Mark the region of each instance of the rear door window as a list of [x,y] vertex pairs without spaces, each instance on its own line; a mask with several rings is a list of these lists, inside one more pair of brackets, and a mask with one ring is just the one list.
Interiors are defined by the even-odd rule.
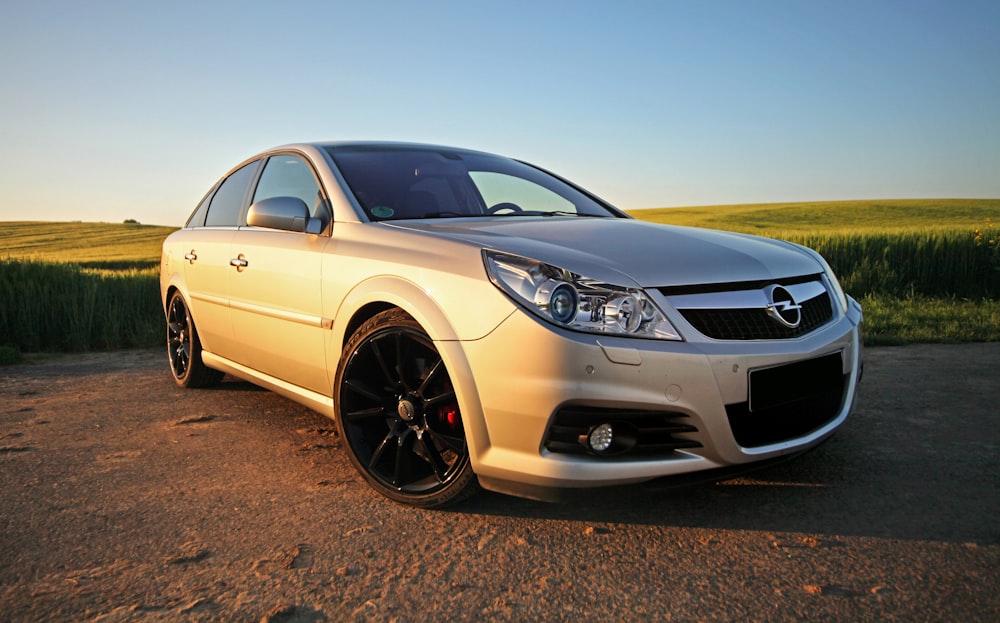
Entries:
[[203,199],[186,223],[186,227],[203,227],[205,223],[208,207],[214,194],[215,188],[213,188]]
[[205,227],[237,227],[242,207],[249,187],[260,161],[258,160],[244,166],[231,174],[220,186],[212,198],[205,221]]

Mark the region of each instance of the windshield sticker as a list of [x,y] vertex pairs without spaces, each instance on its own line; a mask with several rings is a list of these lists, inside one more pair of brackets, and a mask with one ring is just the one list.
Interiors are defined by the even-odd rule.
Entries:
[[394,211],[392,208],[385,206],[375,206],[371,211],[372,215],[379,218],[386,218],[390,217],[394,215]]

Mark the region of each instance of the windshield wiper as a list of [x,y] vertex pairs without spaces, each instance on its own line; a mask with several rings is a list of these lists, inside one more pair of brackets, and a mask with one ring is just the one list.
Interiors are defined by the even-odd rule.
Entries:
[[479,214],[469,214],[450,211],[438,211],[434,212],[427,212],[419,218],[451,218],[453,217],[458,218],[483,216]]
[[438,211],[426,213],[419,217],[424,219],[437,218],[477,218],[498,217],[539,216],[543,217],[564,216],[595,218],[608,218],[608,215],[601,215],[575,212],[559,211],[526,210],[519,212],[503,212],[491,214],[487,213],[476,213],[472,214],[449,211]]
[[595,218],[607,218],[607,216],[577,212],[557,211],[539,211],[532,214],[537,214],[544,217],[561,216],[588,217]]

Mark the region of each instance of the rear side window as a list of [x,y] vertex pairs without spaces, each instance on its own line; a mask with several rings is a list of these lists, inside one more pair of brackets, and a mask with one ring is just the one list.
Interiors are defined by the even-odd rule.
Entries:
[[186,223],[186,227],[203,227],[205,223],[208,207],[214,194],[214,187],[203,199]]
[[205,221],[205,227],[236,227],[246,193],[256,171],[259,161],[256,161],[242,167],[230,175],[220,186],[212,198]]

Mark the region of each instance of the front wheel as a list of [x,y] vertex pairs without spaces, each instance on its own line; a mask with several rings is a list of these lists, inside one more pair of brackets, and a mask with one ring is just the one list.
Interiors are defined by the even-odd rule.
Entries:
[[178,385],[191,388],[204,387],[216,384],[225,376],[222,372],[207,367],[203,364],[201,345],[196,328],[185,301],[179,291],[175,291],[170,297],[167,308],[167,348],[170,365],[173,376]]
[[443,360],[433,342],[416,321],[400,310],[387,310],[366,321],[348,341],[336,375],[335,394],[338,428],[349,449],[352,462],[364,478],[381,494],[395,501],[424,508],[442,507],[465,499],[479,489],[470,464],[468,446],[455,390]]

